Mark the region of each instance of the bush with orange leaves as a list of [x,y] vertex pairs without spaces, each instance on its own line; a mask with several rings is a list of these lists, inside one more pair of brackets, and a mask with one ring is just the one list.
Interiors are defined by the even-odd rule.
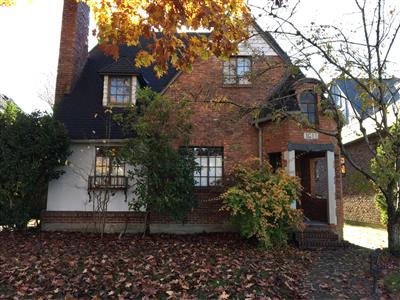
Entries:
[[301,189],[300,183],[297,177],[288,176],[285,171],[280,169],[274,172],[268,162],[263,162],[261,165],[253,160],[251,163],[236,166],[232,173],[233,184],[221,197],[223,204],[222,210],[227,210],[230,214],[233,222],[239,226],[241,234],[248,238],[257,238],[261,246],[266,248],[270,248],[282,246],[286,244],[290,233],[295,229],[302,230],[302,220],[303,216],[302,211],[290,208],[293,201],[299,201],[298,195]]

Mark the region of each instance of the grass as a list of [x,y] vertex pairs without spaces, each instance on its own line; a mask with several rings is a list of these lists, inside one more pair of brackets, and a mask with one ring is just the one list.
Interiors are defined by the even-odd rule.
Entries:
[[396,294],[400,293],[400,271],[398,270],[394,271],[392,271],[387,274],[384,279],[384,284],[386,289],[391,293]]

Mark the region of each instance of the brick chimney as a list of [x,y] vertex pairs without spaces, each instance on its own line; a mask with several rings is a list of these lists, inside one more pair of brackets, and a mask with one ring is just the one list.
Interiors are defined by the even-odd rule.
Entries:
[[55,95],[55,104],[59,103],[64,95],[71,92],[85,64],[87,58],[88,52],[89,15],[89,7],[85,4],[80,2],[78,3],[74,0],[64,0],[60,44],[58,66]]

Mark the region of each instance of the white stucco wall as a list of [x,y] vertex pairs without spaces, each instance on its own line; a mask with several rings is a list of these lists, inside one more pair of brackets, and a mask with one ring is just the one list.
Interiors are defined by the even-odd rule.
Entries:
[[[73,152],[69,158],[69,165],[64,168],[65,173],[59,179],[51,181],[48,188],[47,211],[93,211],[93,201],[89,203],[88,186],[88,176],[93,175],[95,163],[95,145],[101,145],[101,143],[82,144],[72,143],[70,150]],[[128,211],[128,202],[125,201],[125,195],[123,191],[116,191],[115,195],[111,197],[108,208],[108,211]],[[132,193],[128,190],[128,201],[132,199]]]

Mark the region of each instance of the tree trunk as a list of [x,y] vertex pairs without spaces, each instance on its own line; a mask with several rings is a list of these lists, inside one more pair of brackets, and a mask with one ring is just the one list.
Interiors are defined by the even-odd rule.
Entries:
[[143,237],[150,235],[150,210],[148,206],[147,205],[146,211],[144,223],[144,228]]
[[400,221],[397,217],[393,220],[389,215],[388,226],[387,224],[388,234],[388,242],[389,250],[392,255],[400,256]]

